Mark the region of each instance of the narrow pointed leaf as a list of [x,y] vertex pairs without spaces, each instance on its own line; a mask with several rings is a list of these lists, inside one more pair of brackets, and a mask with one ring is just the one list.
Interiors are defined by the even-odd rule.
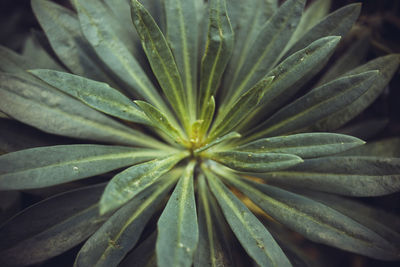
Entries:
[[331,13],[314,26],[306,33],[290,48],[285,57],[286,57],[303,48],[307,46],[314,41],[322,37],[332,35],[340,36],[344,36],[351,28],[357,19],[360,13],[361,7],[361,3],[354,3],[341,8]]
[[212,139],[228,132],[241,122],[251,111],[255,109],[257,105],[260,101],[264,94],[264,93],[269,87],[274,78],[273,76],[265,78],[259,82],[251,89],[245,93],[234,103],[230,106],[226,106],[226,109],[221,111],[218,115],[216,121],[212,126],[208,140],[212,140]]
[[369,142],[365,145],[360,147],[357,147],[348,151],[341,153],[341,155],[348,156],[362,156],[367,155],[377,157],[395,157],[400,158],[400,137],[393,137],[389,138],[382,139],[377,141]]
[[206,176],[212,192],[219,204],[228,222],[236,236],[248,254],[261,266],[292,266],[291,264],[281,249],[271,235],[263,225],[239,199],[221,182],[219,178],[214,175],[209,171],[206,171]]
[[[364,225],[385,239],[391,242],[391,244],[400,250],[400,233],[398,232],[400,223],[400,219],[398,214],[391,213],[381,209],[366,205],[359,201],[344,197],[327,193],[308,190],[300,190],[300,193],[305,196],[324,204],[330,207]],[[398,254],[396,258],[400,258]],[[297,194],[296,190],[293,191]]]
[[2,241],[0,245],[0,263],[4,266],[23,266],[36,264],[65,252],[83,241],[88,237],[106,220],[108,216],[99,216],[97,203],[101,195],[104,185],[96,185],[60,194],[40,202],[26,209],[1,226],[0,231],[0,237]]
[[223,151],[221,152],[211,152],[204,155],[210,158],[223,164],[233,169],[241,171],[250,172],[264,172],[283,169],[296,165],[304,161],[299,157],[295,155],[280,153],[258,153],[238,151]]
[[241,146],[235,149],[239,151],[261,153],[282,153],[293,154],[303,158],[312,158],[325,156],[342,152],[364,144],[365,142],[357,138],[348,135],[329,133],[306,133],[302,134],[297,134],[285,136],[259,139],[247,144]]
[[287,170],[256,175],[262,178],[266,179],[272,184],[292,185],[296,187],[304,188],[344,195],[355,196],[379,196],[393,193],[400,189],[400,159],[396,158],[356,157],[325,157],[327,158],[312,159],[306,160],[302,163]]
[[384,90],[391,79],[396,72],[400,63],[400,54],[394,54],[381,57],[373,60],[345,74],[346,75],[352,75],[361,73],[370,70],[375,69],[379,70],[379,73],[370,87],[365,93],[344,109],[337,112],[331,115],[327,118],[317,123],[316,126],[318,130],[325,130],[330,131],[339,128],[362,112],[366,108],[372,104]]
[[91,80],[72,74],[50,70],[42,69],[37,69],[28,71],[45,82],[70,95],[80,100],[86,104],[102,112],[128,121],[150,124],[149,120],[143,112],[129,99],[118,91],[108,85],[108,84]]
[[269,72],[268,76],[275,76],[269,88],[265,93],[258,108],[251,113],[241,127],[244,129],[250,128],[258,122],[262,118],[266,117],[284,104],[300,90],[304,84],[305,84],[320,71],[333,53],[341,37],[333,36],[329,36],[316,40],[307,47],[295,53],[286,59]]
[[282,49],[289,40],[296,26],[300,19],[305,2],[304,0],[286,0],[280,7],[266,24],[264,25],[252,46],[249,54],[246,58],[246,60],[237,76],[235,76],[236,80],[234,86],[235,92],[231,100],[236,100],[239,95],[253,86],[268,73],[279,56]]
[[233,31],[230,22],[227,12],[225,0],[212,0],[209,5],[210,7],[208,36],[207,40],[205,53],[202,59],[201,68],[201,74],[199,98],[200,103],[200,118],[204,118],[207,107],[207,100],[213,95],[215,95],[226,66],[230,58],[233,49],[234,41]]
[[326,83],[354,69],[358,66],[364,61],[369,50],[370,44],[370,35],[365,35],[367,36],[360,37],[360,39],[353,43],[349,45],[349,48],[339,56],[322,76],[318,82],[318,86],[319,85]]
[[198,175],[198,213],[199,235],[199,241],[198,246],[195,252],[193,263],[194,267],[225,267],[232,266],[232,261],[229,257],[229,246],[225,246],[224,241],[229,238],[219,229],[221,226],[221,222],[216,218],[211,201],[213,197],[207,186],[204,174]]
[[231,22],[234,34],[235,42],[231,58],[227,67],[225,77],[234,77],[232,78],[223,79],[223,86],[224,90],[221,92],[225,98],[229,98],[234,92],[233,82],[234,82],[241,68],[246,61],[250,52],[252,51],[254,41],[255,41],[264,25],[275,12],[278,8],[278,0],[255,0],[250,4],[241,0],[230,0],[226,2],[229,18]]
[[135,101],[135,102],[144,112],[150,120],[154,126],[159,128],[160,129],[166,134],[171,137],[174,141],[178,143],[182,143],[185,139],[184,134],[179,128],[179,130],[172,125],[169,121],[167,117],[159,110],[150,104],[147,103],[143,101]]
[[340,39],[338,36],[328,36],[317,40],[309,45],[309,46],[297,52],[289,57],[272,70],[268,75],[271,76],[275,76],[275,78],[266,92],[262,100],[263,106],[267,106],[262,111],[271,111],[271,108],[266,109],[269,105],[275,107],[280,106],[292,96],[311,78],[320,71],[330,57],[333,53]]
[[23,47],[22,56],[26,58],[29,58],[31,62],[35,62],[36,68],[47,68],[56,70],[61,71],[66,71],[64,67],[61,66],[43,46],[38,39],[38,35],[33,32],[27,37],[27,39]]
[[98,56],[102,59],[118,78],[128,85],[129,90],[133,90],[134,95],[145,99],[166,111],[168,111],[161,97],[133,55],[129,51],[124,43],[119,40],[111,25],[103,20],[107,17],[105,8],[99,1],[73,0],[77,10],[82,30],[88,40],[94,48]]
[[194,169],[196,162],[192,161],[187,166],[170,198],[165,208],[158,221],[158,234],[156,248],[157,260],[158,266],[186,266],[190,267],[192,264],[193,254],[196,248],[198,240],[198,231],[196,207],[193,182],[194,176]]
[[336,112],[345,108],[368,90],[379,75],[379,71],[369,71],[356,75],[348,76],[337,79],[329,83],[314,89],[302,97],[299,98],[276,113],[266,121],[260,125],[258,131],[251,138],[266,136],[272,136],[299,131],[308,126],[312,125],[317,121],[327,117]]
[[239,133],[235,132],[231,132],[221,137],[216,138],[216,139],[209,143],[195,150],[194,153],[196,154],[209,149],[210,148],[222,143],[236,138],[240,138],[241,136]]
[[15,152],[0,156],[0,164],[2,167],[0,171],[0,190],[17,190],[45,187],[68,182],[104,173],[123,167],[159,157],[163,152],[156,150],[150,150],[115,146],[93,145],[62,145],[58,146],[40,147]]
[[139,193],[157,181],[160,177],[171,169],[188,154],[186,152],[182,152],[176,154],[137,165],[129,168],[115,176],[113,178],[107,185],[100,202],[100,213],[104,214],[119,207],[127,202]]
[[166,25],[166,36],[167,40],[175,59],[177,67],[182,78],[182,81],[188,97],[187,101],[191,118],[195,117],[196,108],[197,86],[197,81],[198,39],[198,30],[197,19],[196,0],[167,0],[163,1],[165,13]]
[[303,13],[301,17],[300,21],[287,46],[289,48],[297,41],[312,27],[316,24],[324,17],[328,14],[331,6],[331,0],[317,0],[310,3],[310,4]]
[[157,234],[156,230],[152,234],[143,241],[132,251],[128,254],[118,266],[121,267],[136,267],[151,266],[149,262],[156,262],[155,249]]
[[65,136],[99,141],[159,148],[165,148],[165,145],[155,139],[140,132],[127,127],[111,119],[103,114],[72,98],[48,86],[22,78],[18,76],[6,74],[0,74],[0,110],[20,121],[46,132]]
[[154,20],[145,8],[136,0],[131,0],[132,19],[134,24],[142,42],[142,45],[155,75],[165,95],[177,114],[185,125],[187,128],[188,118],[187,95],[186,95],[180,75],[172,53],[164,36]]
[[79,22],[75,14],[71,11],[53,2],[45,0],[32,0],[31,2],[34,13],[40,24],[45,32],[50,44],[54,51],[61,60],[68,68],[72,73],[93,79],[109,82],[109,79],[103,70],[99,68],[99,61],[90,45],[85,39],[81,32]]
[[280,222],[311,240],[315,242],[325,244],[368,256],[383,260],[396,259],[397,253],[396,248],[389,242],[371,230],[354,220],[327,206],[308,198],[278,188],[249,181],[245,182],[232,175],[228,180],[268,214]]
[[151,217],[156,211],[166,195],[176,181],[177,176],[172,176],[166,175],[160,182],[154,186],[143,191],[111,216],[85,243],[77,255],[74,266],[79,267],[91,266],[96,267],[105,267],[118,266],[119,263],[125,256],[135,245],[139,239],[144,228]]
[[215,101],[214,96],[211,96],[205,107],[205,110],[202,118],[203,122],[202,121],[201,127],[200,134],[204,136],[204,134],[208,131],[211,124],[213,120],[215,111],[216,105]]

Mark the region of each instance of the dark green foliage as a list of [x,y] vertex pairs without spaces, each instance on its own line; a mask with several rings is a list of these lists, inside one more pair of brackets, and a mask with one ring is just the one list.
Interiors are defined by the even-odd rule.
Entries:
[[[364,145],[366,141],[338,132],[369,136],[386,124],[384,120],[371,120],[341,128],[368,107],[382,92],[397,70],[400,59],[398,54],[385,55],[361,65],[367,46],[365,38],[356,43],[324,73],[319,74],[329,60],[342,37],[351,29],[360,12],[360,4],[351,4],[328,14],[330,0],[315,0],[304,12],[305,0],[286,0],[279,6],[277,0],[142,0],[72,0],[72,10],[46,0],[31,0],[33,10],[48,39],[40,42],[38,35],[30,36],[23,57],[0,46],[0,107],[2,120],[16,119],[47,133],[82,139],[85,144],[50,143],[33,149],[36,143],[24,145],[25,149],[0,156],[0,190],[64,190],[81,187],[49,198],[26,209],[0,226],[0,263],[5,266],[38,264],[84,242],[75,260],[75,266],[239,266],[254,262],[261,266],[314,266],[313,261],[287,237],[278,222],[312,241],[381,260],[400,260],[398,224],[390,227],[379,218],[399,219],[394,216],[362,205],[339,195],[355,197],[380,196],[400,191],[400,154],[398,137]],[[12,129],[1,135],[12,140]]]

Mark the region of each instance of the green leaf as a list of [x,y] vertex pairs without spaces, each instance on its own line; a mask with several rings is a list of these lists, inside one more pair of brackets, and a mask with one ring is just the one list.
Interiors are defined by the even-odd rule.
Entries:
[[60,65],[43,46],[38,39],[38,35],[31,31],[31,34],[27,38],[23,47],[22,56],[30,59],[30,61],[35,63],[35,68],[47,68],[56,70],[61,71],[66,71],[65,68]]
[[156,230],[152,234],[143,241],[131,252],[124,258],[118,266],[121,267],[131,267],[156,266],[156,260],[155,249],[157,234]]
[[198,246],[195,252],[193,263],[194,267],[225,267],[232,266],[232,259],[228,256],[231,256],[229,252],[229,236],[221,230],[221,223],[218,219],[213,208],[216,204],[207,186],[204,174],[200,174],[197,179],[198,179],[198,213],[199,235],[199,239]]
[[98,201],[104,188],[104,184],[82,188],[64,193],[42,201],[26,209],[1,226],[0,231],[0,237],[2,241],[0,245],[0,261],[3,266],[22,266],[36,264],[65,252],[83,241],[88,237],[106,220],[108,216],[98,216]]
[[300,19],[305,2],[304,0],[286,0],[281,6],[263,27],[252,45],[251,50],[247,56],[245,61],[239,72],[235,77],[235,81],[233,84],[234,90],[232,97],[229,97],[228,105],[235,100],[244,92],[252,87],[261,79],[266,75],[280,55],[280,52],[289,40],[297,25]]
[[291,47],[284,58],[307,46],[314,41],[322,37],[327,36],[344,36],[351,28],[357,19],[360,13],[361,7],[361,3],[354,3],[343,7],[331,13],[310,29]]
[[25,78],[25,79],[36,80],[30,74],[26,72],[26,70],[37,66],[37,65],[28,58],[24,57],[10,49],[6,47],[0,46],[0,59],[1,57],[0,66],[0,71],[6,73],[15,74]]
[[200,87],[199,97],[200,117],[202,119],[207,115],[206,112],[208,104],[207,100],[213,95],[215,95],[220,83],[223,74],[232,53],[234,42],[234,37],[232,27],[227,13],[225,0],[213,0],[209,4],[210,8],[208,36],[204,55],[201,62]]
[[287,46],[289,48],[297,41],[301,38],[304,33],[305,33],[316,24],[324,17],[328,14],[331,6],[331,0],[317,0],[310,3],[301,17],[300,21]]
[[166,0],[162,2],[165,11],[166,27],[166,36],[167,40],[175,59],[177,67],[182,78],[183,85],[187,93],[187,101],[191,120],[195,119],[197,90],[197,76],[198,44],[198,28],[197,19],[196,0]]
[[171,169],[180,161],[185,157],[188,156],[188,152],[181,152],[159,159],[157,159],[131,167],[113,177],[111,181],[107,185],[100,202],[100,213],[104,214],[121,206],[127,202],[139,193],[157,181],[160,177]]
[[341,127],[359,114],[366,108],[371,105],[374,100],[376,100],[386,87],[398,68],[400,61],[400,54],[393,54],[375,59],[345,74],[346,76],[350,75],[354,75],[374,69],[379,70],[379,74],[375,77],[374,81],[366,92],[353,102],[345,107],[345,108],[333,114],[316,124],[316,128],[319,130],[323,130],[330,131]]
[[232,86],[235,79],[229,78],[230,77],[236,78],[241,68],[246,61],[250,52],[252,51],[254,41],[255,41],[263,27],[270,17],[274,14],[278,7],[278,0],[254,0],[249,5],[246,1],[238,0],[228,0],[226,3],[230,21],[231,23],[234,34],[235,42],[231,58],[225,72],[225,77],[222,87],[225,89],[221,92],[224,98],[228,99],[234,92],[234,87]]
[[290,185],[301,188],[305,188],[320,191],[329,192],[337,194],[353,196],[379,196],[393,193],[400,189],[400,159],[396,158],[364,157],[328,157],[322,158],[306,160],[302,163],[287,170],[256,175],[267,180],[269,184],[284,185]]
[[135,0],[131,0],[132,19],[138,33],[142,42],[142,45],[155,75],[165,95],[184,125],[186,130],[188,129],[189,117],[188,113],[187,98],[179,72],[170,48],[164,36],[154,20],[145,8],[140,3]]
[[179,127],[179,130],[172,125],[169,121],[167,117],[159,110],[150,104],[147,103],[143,101],[134,101],[144,112],[150,120],[154,126],[158,128],[173,139],[176,143],[182,143],[186,141],[186,138],[184,133]]
[[0,74],[0,110],[20,121],[40,129],[46,132],[71,137],[121,144],[136,145],[164,149],[169,147],[153,138],[123,125],[111,119],[103,114],[72,98],[48,86],[39,84],[25,79],[15,75],[4,74]]
[[319,85],[326,83],[342,75],[358,66],[364,61],[369,50],[370,44],[370,36],[366,35],[361,37],[355,42],[349,45],[349,48],[338,57],[329,68],[322,76],[318,82],[318,86]]
[[235,132],[231,132],[221,137],[216,138],[216,139],[209,143],[193,151],[195,155],[210,148],[222,143],[236,138],[240,138],[241,136],[239,133]]
[[[381,209],[379,209],[366,205],[358,201],[351,200],[351,199],[335,195],[313,191],[306,190],[308,191],[301,190],[300,193],[306,196],[324,204],[353,219],[363,225],[364,225],[385,239],[391,242],[391,244],[400,250],[400,233],[398,233],[400,222],[399,214],[393,214]],[[397,254],[397,259],[400,257]]]
[[127,48],[125,44],[119,39],[111,25],[104,20],[107,16],[107,11],[103,5],[98,1],[73,0],[78,11],[78,15],[82,30],[88,40],[95,49],[97,54],[115,74],[119,79],[128,85],[129,90],[134,90],[134,94],[152,103],[165,112],[168,112],[168,109],[157,91],[135,58]]
[[194,194],[194,187],[193,183],[194,175],[194,169],[196,165],[196,161],[191,161],[187,166],[169,200],[157,223],[158,233],[156,248],[157,260],[158,266],[186,266],[190,267],[192,263],[193,254],[196,248],[198,240],[198,230],[196,210],[196,204]]
[[234,103],[230,106],[226,106],[225,110],[220,111],[217,118],[210,131],[208,138],[209,141],[228,132],[241,122],[252,110],[254,110],[262,98],[266,90],[268,89],[274,78],[273,76],[271,77],[266,77],[256,84],[253,88],[249,90],[245,93]]
[[263,153],[280,153],[293,154],[303,158],[312,158],[325,156],[342,152],[364,144],[365,142],[357,138],[348,135],[329,133],[306,133],[300,134],[259,139],[234,149],[237,150],[246,152]]
[[160,183],[143,191],[111,216],[85,243],[77,255],[74,266],[79,267],[91,266],[96,267],[104,266],[105,267],[116,266],[135,245],[138,241],[144,228],[151,217],[156,211],[177,179],[178,175],[167,175],[161,179]]
[[317,40],[305,48],[295,53],[286,59],[268,73],[268,76],[273,76],[275,77],[267,91],[265,93],[258,108],[249,115],[245,122],[246,124],[241,128],[250,128],[262,118],[267,116],[287,102],[297,91],[301,89],[303,85],[318,73],[323,67],[334,51],[341,37],[333,36],[329,36]]
[[207,152],[202,153],[204,157],[208,157],[229,167],[236,170],[248,172],[264,172],[285,169],[303,162],[301,158],[295,155],[280,153],[258,153],[238,151],[227,151]]
[[363,156],[365,155],[379,157],[395,157],[400,158],[400,137],[391,137],[393,138],[388,138],[372,142],[368,142],[366,145],[352,149],[348,151],[341,153],[341,155],[348,156]]
[[393,245],[371,230],[361,224],[329,207],[313,200],[278,188],[249,181],[245,182],[233,174],[230,177],[226,176],[227,180],[245,194],[268,214],[288,227],[315,242],[324,244],[383,260],[393,260],[398,258],[396,249]]
[[311,91],[280,110],[254,130],[254,134],[249,138],[253,139],[264,136],[275,136],[299,131],[332,114],[347,107],[357,99],[371,87],[379,75],[379,71],[368,71],[357,75],[353,75],[340,78],[312,90]]
[[215,111],[216,105],[215,101],[214,96],[211,96],[204,109],[204,112],[201,126],[199,134],[199,136],[203,136],[204,137],[208,130],[213,120]]
[[220,179],[209,171],[205,169],[205,173],[212,192],[221,207],[226,219],[231,227],[236,236],[248,254],[261,266],[292,266],[287,258],[273,238],[267,230],[262,224],[251,212],[220,180]]
[[0,190],[17,190],[45,187],[68,182],[104,173],[123,167],[159,157],[164,153],[157,150],[150,150],[134,148],[114,146],[94,145],[62,145],[58,146],[40,147],[15,152],[0,156],[0,165],[3,166],[0,172]]
[[61,6],[50,1],[42,0],[32,0],[31,2],[33,11],[35,15],[46,34],[52,48],[59,58],[70,71],[78,75],[109,83],[110,79],[103,70],[99,67],[100,63],[89,43],[87,42],[82,34],[78,19],[74,13],[68,9]]
[[80,100],[86,104],[102,112],[116,117],[125,120],[147,124],[150,124],[149,120],[143,112],[129,99],[118,91],[106,84],[88,79],[72,74],[50,70],[42,69],[38,69],[28,71],[45,82],[70,95]]

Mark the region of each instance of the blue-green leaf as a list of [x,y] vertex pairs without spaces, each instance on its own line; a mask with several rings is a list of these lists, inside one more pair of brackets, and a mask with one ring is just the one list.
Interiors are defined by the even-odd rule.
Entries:
[[2,167],[0,171],[0,190],[17,190],[45,187],[68,182],[104,173],[123,167],[135,164],[161,156],[163,152],[155,150],[142,149],[116,146],[94,145],[62,145],[58,146],[40,147],[14,152],[0,156],[0,164]]
[[293,154],[303,158],[309,158],[320,157],[342,152],[364,144],[365,142],[357,138],[348,135],[329,133],[306,133],[302,134],[296,134],[292,135],[275,137],[259,139],[234,149],[246,152],[265,153],[280,153]]
[[370,71],[355,75],[347,76],[335,80],[312,90],[311,91],[280,110],[254,130],[254,134],[249,138],[253,139],[264,136],[274,136],[299,131],[313,124],[317,121],[327,117],[336,112],[345,108],[356,100],[372,86],[379,75],[379,71]]
[[264,172],[285,169],[303,162],[301,158],[295,155],[280,153],[260,153],[237,151],[221,151],[211,152],[205,151],[203,154],[204,157],[208,157],[229,167],[236,170],[248,172]]
[[166,38],[173,54],[180,74],[182,78],[183,85],[187,93],[188,100],[187,98],[191,120],[195,119],[197,90],[197,81],[198,39],[198,28],[197,19],[196,0],[167,0],[163,1],[165,13],[166,25]]
[[157,181],[160,177],[171,169],[180,161],[185,157],[188,156],[188,152],[181,152],[159,159],[157,159],[131,167],[113,177],[111,181],[107,185],[100,202],[100,213],[104,214],[119,207],[127,202],[139,193]]
[[158,221],[158,234],[156,248],[158,266],[185,266],[190,267],[192,264],[193,254],[196,248],[198,240],[198,230],[196,208],[193,180],[194,178],[194,170],[196,162],[192,160],[187,166],[170,198],[165,208]]
[[195,150],[194,151],[195,154],[197,154],[210,148],[222,143],[236,138],[240,138],[241,136],[239,133],[235,132],[231,132],[223,136],[217,138],[211,142]]
[[39,22],[46,34],[52,48],[57,55],[70,71],[78,75],[101,81],[109,82],[110,80],[104,71],[99,67],[100,63],[89,43],[87,42],[82,34],[78,19],[74,13],[68,9],[61,6],[53,2],[45,0],[32,0],[31,2],[34,13]]
[[285,57],[286,57],[303,48],[307,46],[314,41],[325,36],[334,35],[339,36],[343,36],[350,30],[354,23],[357,19],[360,13],[361,7],[361,3],[354,3],[341,8],[331,13],[310,29],[290,48]]
[[225,267],[232,266],[232,261],[229,249],[229,236],[220,229],[222,226],[216,215],[220,214],[220,210],[215,211],[216,203],[207,186],[204,174],[200,174],[197,178],[198,184],[198,213],[199,235],[199,239],[198,246],[195,252],[193,263],[195,267]]
[[362,157],[349,157],[329,157],[305,160],[304,162],[287,170],[260,174],[255,175],[267,180],[270,184],[285,185],[291,185],[297,187],[310,189],[344,195],[355,196],[377,196],[389,194],[400,190],[400,159],[396,158]]
[[97,1],[73,0],[77,10],[82,30],[88,40],[94,48],[98,56],[102,59],[118,78],[126,84],[128,90],[136,96],[143,98],[152,103],[167,113],[168,109],[152,83],[135,58],[123,42],[119,39],[112,26],[107,20],[108,15],[104,5]]
[[184,125],[187,130],[189,127],[189,118],[187,102],[187,95],[184,89],[182,81],[176,64],[170,48],[164,36],[154,20],[145,8],[137,0],[132,0],[131,3],[132,19],[138,33],[142,42],[142,45],[155,75],[165,95]]
[[231,228],[247,253],[261,266],[278,266],[282,267],[287,266],[292,266],[286,256],[271,235],[258,219],[251,212],[220,180],[220,179],[209,171],[205,169],[206,176],[212,192],[219,204]]
[[63,193],[42,201],[24,210],[1,226],[0,231],[0,261],[3,266],[26,266],[40,263],[50,258],[63,253],[82,242],[100,227],[101,224],[107,219],[108,215],[99,216],[98,211],[98,201],[104,188],[104,184],[101,184]]
[[232,52],[234,41],[233,32],[227,12],[225,0],[212,0],[209,4],[210,8],[208,36],[204,56],[203,56],[201,65],[199,101],[200,112],[199,116],[202,120],[206,115],[208,100],[211,96],[215,95],[220,83],[224,71]]
[[28,71],[33,74],[45,82],[70,95],[80,100],[86,104],[102,112],[128,121],[150,124],[149,120],[143,112],[130,100],[125,96],[107,84],[100,82],[98,82],[75,75],[63,72],[54,71],[54,70],[39,69],[38,69]]
[[16,76],[2,73],[0,76],[0,110],[20,121],[50,133],[71,137],[121,144],[135,145],[165,149],[166,145],[149,136],[121,124],[113,120],[101,113],[45,84]]
[[267,77],[263,79],[259,82],[252,88],[245,93],[235,102],[229,106],[225,106],[225,109],[220,110],[220,112],[210,131],[208,138],[208,140],[212,140],[216,137],[220,136],[230,131],[237,125],[253,110],[254,110],[262,98],[266,90],[268,89],[274,78],[273,76],[271,77]]
[[399,257],[395,247],[389,242],[368,228],[350,218],[331,208],[313,200],[278,188],[249,181],[245,181],[233,174],[230,177],[226,174],[226,179],[246,195],[269,215],[312,241],[325,244],[379,259],[388,260],[393,260]]
[[248,2],[241,0],[230,0],[226,2],[229,18],[231,22],[235,40],[232,56],[225,72],[226,79],[223,80],[223,91],[221,91],[224,97],[229,98],[234,91],[233,83],[235,79],[229,78],[237,76],[243,64],[246,62],[248,55],[252,50],[254,41],[255,41],[263,27],[270,17],[274,14],[278,7],[278,0],[253,0],[250,5]]
[[175,142],[180,143],[184,143],[186,139],[185,136],[184,132],[179,128],[179,130],[172,125],[169,121],[167,117],[159,110],[150,104],[146,102],[142,101],[135,101],[135,102],[144,112],[150,120],[154,126],[160,129],[161,130],[175,141]]
[[375,78],[373,82],[366,92],[357,99],[345,107],[344,109],[340,110],[321,121],[316,124],[316,128],[319,130],[324,130],[329,131],[334,130],[342,126],[358,115],[374,101],[383,91],[395,73],[400,63],[400,54],[392,54],[386,56],[377,58],[345,74],[346,76],[359,74],[363,72],[372,70],[374,69],[379,70],[379,74]]
[[235,82],[233,83],[234,91],[232,97],[229,97],[228,103],[234,101],[244,92],[252,87],[267,74],[279,57],[280,53],[290,38],[296,27],[296,26],[300,19],[305,2],[304,0],[286,0],[263,27],[252,45],[251,50],[247,56],[238,74],[234,76]]
[[177,179],[178,175],[167,175],[161,179],[160,183],[143,191],[111,216],[85,243],[77,255],[74,266],[79,267],[87,267],[85,266],[99,267],[103,266],[105,267],[118,266],[118,264],[124,257],[135,245],[139,239],[144,228],[151,217],[156,211],[158,207]]

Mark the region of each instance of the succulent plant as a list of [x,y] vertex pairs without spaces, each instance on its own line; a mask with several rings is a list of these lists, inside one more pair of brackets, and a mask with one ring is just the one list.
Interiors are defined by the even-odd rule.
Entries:
[[379,96],[395,73],[399,64],[399,54],[387,55],[360,65],[363,58],[358,49],[362,44],[358,43],[321,73],[343,35],[349,31],[359,15],[361,4],[349,4],[329,14],[330,0],[316,0],[303,12],[305,0],[287,0],[279,6],[277,0],[208,0],[142,0],[142,4],[135,0],[72,0],[72,10],[46,0],[32,0],[32,8],[45,34],[35,32],[35,47],[23,57],[1,46],[0,109],[5,117],[17,120],[48,133],[85,140],[35,147],[0,155],[0,190],[29,190],[69,183],[67,190],[23,210],[0,227],[0,262],[6,266],[35,264],[61,254],[84,241],[75,261],[75,266],[230,266],[241,265],[233,256],[237,241],[253,261],[260,266],[312,266],[305,255],[280,233],[281,224],[313,241],[381,260],[400,260],[399,234],[378,219],[366,216],[361,210],[375,211],[345,197],[385,196],[400,190],[400,158],[375,156],[372,146],[365,145],[363,140],[343,133],[343,127],[365,109]]

